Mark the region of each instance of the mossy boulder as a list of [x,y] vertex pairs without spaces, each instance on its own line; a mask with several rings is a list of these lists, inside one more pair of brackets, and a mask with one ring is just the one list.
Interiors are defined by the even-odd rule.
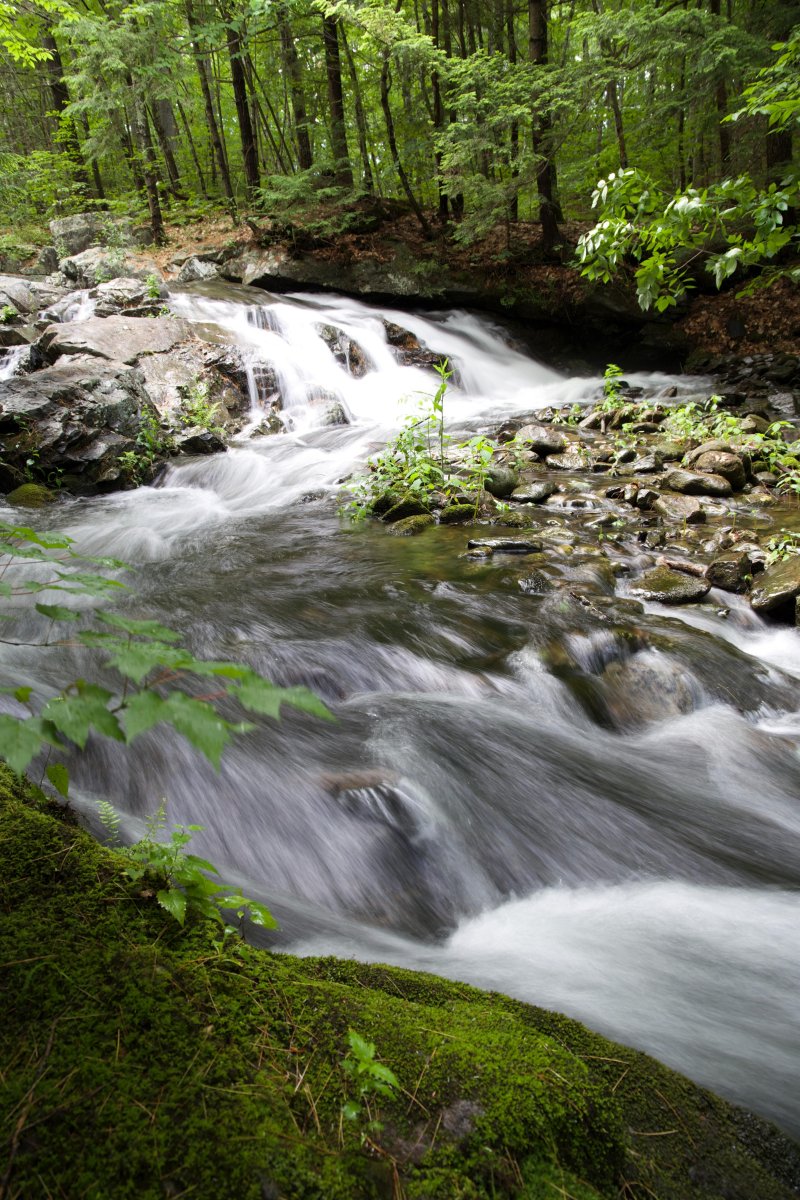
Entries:
[[476,509],[474,504],[455,503],[446,506],[439,514],[439,522],[442,524],[460,524],[474,521],[476,516]]
[[387,532],[391,535],[398,536],[413,536],[420,533],[425,529],[434,524],[434,517],[430,514],[425,513],[408,516],[389,525]]
[[30,482],[18,486],[6,496],[7,502],[15,507],[37,509],[55,501],[55,494],[45,486]]
[[[190,917],[182,930],[156,903],[152,881],[131,883],[121,874],[119,856],[95,843],[56,808],[3,773],[0,779],[0,915],[0,956],[4,981],[0,1138],[7,1149],[4,1182],[8,1195],[158,1200],[190,1194],[194,1200],[396,1200],[488,1200],[492,1198],[603,1200],[654,1195],[666,1200],[788,1200],[800,1174],[799,1150],[774,1128],[718,1099],[639,1053],[609,1042],[565,1017],[425,974],[328,958],[303,960],[217,940],[219,932]],[[342,1104],[355,1098],[354,1081],[342,1066],[352,1028],[376,1044],[378,1058],[395,1072],[402,1091],[370,1101],[371,1119],[342,1120]]]

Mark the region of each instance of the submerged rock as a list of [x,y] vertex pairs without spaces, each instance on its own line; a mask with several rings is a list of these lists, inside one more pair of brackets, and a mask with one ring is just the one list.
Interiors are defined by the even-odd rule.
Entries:
[[784,561],[776,563],[766,569],[754,587],[751,596],[751,603],[754,610],[760,612],[770,612],[778,609],[800,596],[800,555],[793,555]]
[[477,550],[489,554],[499,553],[504,554],[529,554],[541,552],[542,548],[542,541],[531,538],[495,537],[497,538],[482,538],[469,540],[468,545],[469,550]]
[[431,514],[425,513],[405,517],[389,525],[387,533],[397,536],[413,536],[421,532],[426,528],[434,524],[434,518]]
[[510,498],[513,502],[524,504],[542,504],[557,491],[556,485],[548,480],[541,480],[523,484],[512,491]]
[[711,585],[706,581],[663,566],[659,566],[646,573],[630,590],[633,597],[669,604],[684,604],[698,601],[707,595]]

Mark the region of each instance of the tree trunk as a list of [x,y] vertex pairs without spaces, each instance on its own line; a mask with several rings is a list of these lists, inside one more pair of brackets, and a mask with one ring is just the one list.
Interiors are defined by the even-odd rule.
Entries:
[[195,61],[203,98],[207,127],[220,174],[224,194],[228,202],[232,219],[236,220],[236,204],[220,129],[216,117],[207,66],[197,39],[197,29],[192,0],[186,0],[185,7]]
[[248,195],[252,200],[260,185],[260,179],[256,141],[251,120],[249,99],[245,71],[243,65],[241,35],[227,8],[221,8],[221,14],[227,25],[226,37],[231,69],[231,79],[240,133],[244,170]]
[[204,199],[208,199],[208,193],[206,185],[205,177],[194,140],[186,114],[180,100],[176,100],[176,104],[192,159],[197,173],[200,190]]
[[375,188],[373,174],[368,150],[367,123],[360,86],[352,53],[343,28],[341,28],[341,39],[353,88],[355,114],[360,156],[362,163],[362,185],[367,195],[374,196]]
[[150,215],[151,228],[156,244],[161,244],[165,241],[163,218],[159,194],[155,155],[146,107],[143,101],[135,98],[133,102],[137,144],[142,163],[144,184]]
[[294,118],[294,129],[298,152],[298,165],[301,170],[307,170],[312,167],[313,161],[306,105],[299,60],[285,8],[280,8],[278,15],[278,21],[284,67],[288,78],[291,101]]
[[[555,198],[555,173],[552,158],[551,132],[552,124],[549,112],[534,114],[532,133],[534,152],[540,160],[536,176],[543,244],[545,251],[550,251],[559,239],[558,222],[562,217]],[[546,0],[528,0],[529,31],[529,58],[532,63],[543,66],[548,62],[548,34]]]
[[414,194],[399,155],[394,125],[389,98],[390,85],[389,64],[389,51],[384,53],[383,64],[380,79],[380,92],[381,104],[385,120],[390,151],[394,165],[402,186],[425,237],[430,239],[431,233],[430,226]]
[[325,58],[328,96],[331,120],[332,147],[334,159],[334,172],[336,184],[344,188],[353,188],[353,179],[349,156],[346,132],[340,57],[338,39],[338,18],[324,16],[323,21],[323,39]]
[[[725,174],[730,164],[731,158],[731,134],[729,125],[723,123],[723,118],[727,115],[728,105],[726,83],[722,67],[720,67],[715,87],[715,100],[717,112],[721,168],[721,174]],[[721,7],[720,0],[710,0],[710,12],[713,17],[721,18]]]
[[68,90],[64,78],[64,70],[59,50],[52,32],[49,28],[42,37],[43,48],[49,52],[50,57],[45,63],[54,110],[58,114],[59,128],[59,140],[65,153],[71,162],[75,180],[88,196],[90,189],[89,181],[75,125],[73,119],[64,113],[70,101]]
[[[434,136],[435,142],[441,135],[444,125],[444,112],[438,71],[434,69],[431,74],[431,79],[433,98],[433,114]],[[448,198],[443,186],[442,159],[442,154],[437,144],[434,155],[435,163],[436,184],[438,195],[438,215],[442,224],[446,223],[448,216]],[[439,0],[431,0],[431,35],[434,46],[439,49],[440,43],[439,12]]]
[[158,100],[149,106],[152,122],[163,157],[173,194],[177,196],[180,190],[180,173],[176,162],[173,148],[177,134],[177,128],[172,108],[170,102],[166,100]]

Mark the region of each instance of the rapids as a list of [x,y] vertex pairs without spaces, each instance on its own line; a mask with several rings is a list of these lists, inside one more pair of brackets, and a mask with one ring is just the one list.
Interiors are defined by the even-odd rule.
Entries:
[[[170,730],[158,727],[127,750],[96,740],[70,766],[76,798],[91,817],[94,798],[108,796],[120,808],[130,837],[166,796],[170,823],[200,823],[197,850],[273,908],[280,921],[279,947],[302,953],[337,953],[430,970],[555,1008],[639,1047],[800,1135],[800,958],[798,944],[800,865],[800,642],[794,630],[775,630],[728,596],[727,618],[712,603],[675,613],[651,604],[634,621],[649,645],[633,657],[619,629],[634,620],[621,608],[618,623],[519,589],[520,563],[464,560],[465,530],[440,527],[417,539],[394,539],[375,526],[349,527],[336,512],[339,485],[436,386],[429,371],[398,364],[386,340],[385,318],[451,361],[456,375],[446,402],[448,425],[462,435],[553,403],[581,403],[599,395],[598,379],[568,378],[540,363],[490,320],[461,312],[425,316],[377,309],[343,297],[301,295],[277,298],[245,289],[200,285],[172,297],[172,307],[204,336],[241,345],[248,353],[253,421],[228,453],[172,466],[155,487],[59,504],[47,516],[88,554],[114,554],[135,566],[127,609],[180,629],[197,655],[243,659],[281,684],[309,684],[331,705],[335,725],[288,712],[279,726],[264,720],[230,747],[218,775]],[[2,645],[2,672],[45,693],[94,668],[75,649],[28,650]],[[260,418],[266,364],[278,375],[288,433],[250,438]],[[615,714],[606,667],[627,669],[636,664],[620,719],[598,719],[598,709],[577,700],[576,679]],[[371,369],[352,378],[319,335],[319,324],[335,325],[359,346]],[[631,374],[628,381],[653,396],[673,384],[681,397],[703,393],[703,380]],[[613,605],[613,585],[578,548],[565,569],[574,581],[593,580]],[[308,397],[321,393],[341,403],[351,424],[323,428]],[[570,540],[567,518],[586,519],[554,501],[539,516]],[[569,654],[569,671],[554,669],[559,646]],[[641,702],[635,688],[643,670],[651,683]]]

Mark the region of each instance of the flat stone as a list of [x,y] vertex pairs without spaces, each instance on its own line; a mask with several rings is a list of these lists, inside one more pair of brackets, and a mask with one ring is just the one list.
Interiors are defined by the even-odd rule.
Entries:
[[753,589],[751,596],[751,604],[754,610],[760,612],[768,612],[778,608],[800,596],[800,556],[794,555],[782,562],[776,563],[769,567],[759,576],[757,585]]
[[706,474],[680,469],[673,469],[667,475],[665,481],[667,487],[676,492],[693,495],[728,496],[732,494],[732,488],[730,482],[721,476],[712,474]]
[[51,363],[66,355],[90,355],[128,364],[135,364],[141,356],[167,352],[191,336],[189,327],[185,321],[171,317],[157,318],[119,316],[95,317],[85,321],[51,325],[46,328],[37,346]]
[[[648,572],[631,588],[631,594],[638,598],[669,604],[681,604],[694,602],[702,599],[708,592],[711,586],[708,582],[674,570],[664,566],[659,566]],[[797,590],[800,592],[800,581]]]
[[693,524],[705,523],[706,515],[700,503],[694,497],[687,495],[673,494],[671,495],[660,495],[651,505],[653,511],[668,519]]
[[515,488],[510,496],[511,500],[518,503],[540,504],[544,502],[556,492],[556,485],[546,480],[529,482]]
[[562,452],[568,445],[567,438],[555,429],[536,423],[531,423],[521,427],[517,432],[515,440],[519,443],[525,443],[538,454],[545,456]]
[[471,539],[468,543],[469,550],[480,550],[492,553],[515,554],[528,554],[542,552],[542,541],[524,538],[482,538],[480,539]]

